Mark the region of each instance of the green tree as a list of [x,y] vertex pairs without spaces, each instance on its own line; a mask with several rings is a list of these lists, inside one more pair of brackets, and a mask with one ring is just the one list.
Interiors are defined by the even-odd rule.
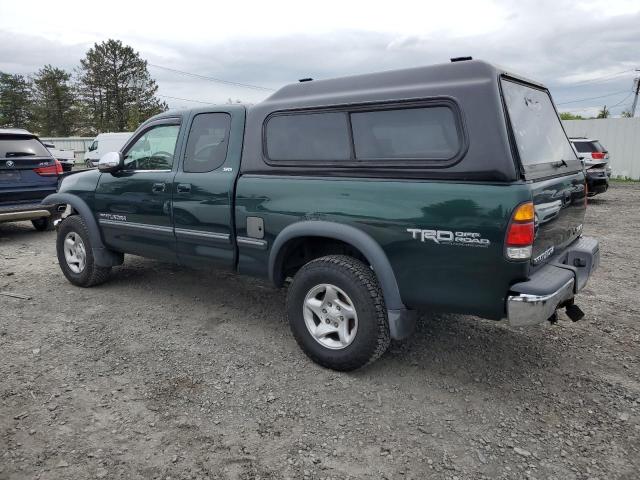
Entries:
[[0,72],[0,126],[4,127],[27,128],[31,128],[32,110],[33,103],[32,96],[32,85],[28,78],[22,75],[14,74],[9,74]]
[[621,117],[624,118],[632,118],[632,115],[630,111],[624,111],[621,113]]
[[605,105],[598,113],[597,117],[596,118],[600,119],[604,119],[609,117],[610,116],[610,112]]
[[79,115],[79,107],[71,80],[71,74],[61,69],[46,65],[36,73],[33,79],[34,106],[33,111],[34,127],[39,134],[45,136],[68,136],[75,133],[76,125]]
[[559,117],[563,120],[581,120],[585,118],[580,115],[576,115],[569,112],[561,112]]
[[89,124],[96,133],[103,132],[133,130],[142,122],[151,116],[166,110],[168,105],[156,97],[158,86],[148,73],[147,64],[132,47],[124,45],[121,41],[110,39],[100,44],[96,44],[88,50],[84,59],[80,61],[79,78],[80,92],[87,111]]

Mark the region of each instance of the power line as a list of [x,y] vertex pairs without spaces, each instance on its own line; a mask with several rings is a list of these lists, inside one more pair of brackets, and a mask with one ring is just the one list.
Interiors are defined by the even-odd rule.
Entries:
[[183,98],[165,95],[160,94],[156,94],[156,96],[169,99],[185,101],[202,104],[209,105],[213,105],[217,102],[209,102],[197,100]]
[[608,81],[616,77],[624,74],[629,73],[634,71],[634,69],[627,70],[594,78],[594,79],[587,80],[573,83],[568,83],[568,85],[585,85],[595,83],[599,83]]
[[626,89],[621,91],[615,92],[609,94],[598,96],[572,100],[564,102],[558,103],[555,105],[563,105],[573,103],[577,103],[583,101],[591,100],[613,96],[628,92],[628,89]]
[[609,108],[613,108],[618,106],[622,104],[630,97],[635,93],[633,91],[629,93],[624,99],[619,102],[615,104],[610,106]]
[[148,63],[148,66],[183,75],[213,82],[239,87],[265,91],[274,91],[275,89],[257,85],[241,83],[198,74],[162,66],[154,64]]

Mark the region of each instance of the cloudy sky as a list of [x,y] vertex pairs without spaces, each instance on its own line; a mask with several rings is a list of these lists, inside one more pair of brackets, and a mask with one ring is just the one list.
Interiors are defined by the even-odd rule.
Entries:
[[[200,102],[221,103],[228,99],[257,102],[282,85],[304,77],[323,78],[444,62],[455,56],[470,56],[494,62],[547,84],[561,110],[590,115],[606,104],[615,116],[631,105],[634,69],[640,69],[640,0],[557,0],[383,1],[326,0],[318,1],[195,1],[165,2],[108,0],[58,1],[0,0],[0,71],[29,74],[47,63],[73,71],[91,44],[115,37],[132,46],[150,63],[150,71],[159,84],[159,92],[172,107],[196,106]],[[263,88],[245,88],[179,73],[169,69]]]

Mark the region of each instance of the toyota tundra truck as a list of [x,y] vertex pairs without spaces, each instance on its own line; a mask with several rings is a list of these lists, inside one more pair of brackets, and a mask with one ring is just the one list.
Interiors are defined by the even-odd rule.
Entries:
[[345,371],[361,367],[382,356],[392,339],[404,339],[413,332],[417,310],[467,314],[523,326],[555,321],[561,307],[573,321],[584,315],[573,301],[599,263],[598,240],[582,235],[586,204],[585,173],[565,133],[548,90],[539,83],[481,61],[460,59],[445,64],[317,81],[308,79],[283,87],[261,103],[252,106],[228,105],[162,113],[144,122],[121,150],[101,157],[98,169],[68,176],[46,203],[67,205],[67,211],[57,227],[57,255],[62,272],[72,284],[86,288],[104,282],[127,253],[195,267],[212,266],[270,280],[277,287],[288,286],[286,313],[294,338],[312,360],[328,368]]

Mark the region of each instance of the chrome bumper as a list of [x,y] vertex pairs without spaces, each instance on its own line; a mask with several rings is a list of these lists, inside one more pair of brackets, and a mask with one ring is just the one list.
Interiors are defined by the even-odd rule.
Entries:
[[600,255],[598,241],[590,237],[580,237],[556,256],[547,264],[538,270],[526,281],[517,283],[511,286],[506,305],[507,317],[510,325],[518,327],[539,324],[549,319],[558,308],[572,303],[574,295],[585,286],[591,274],[598,267]]
[[528,326],[538,324],[548,320],[559,307],[574,296],[574,280],[570,279],[561,288],[550,294],[546,295],[518,294],[509,296],[507,300],[507,312],[510,325],[515,327]]

